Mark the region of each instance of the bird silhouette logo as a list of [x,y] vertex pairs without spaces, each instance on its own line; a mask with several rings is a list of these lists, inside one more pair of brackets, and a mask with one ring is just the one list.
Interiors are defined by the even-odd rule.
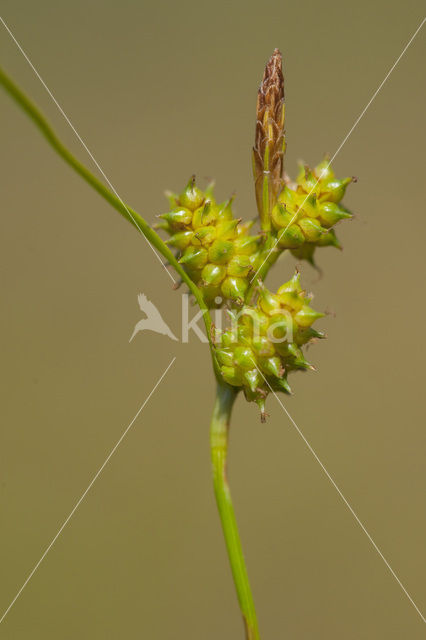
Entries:
[[134,330],[129,342],[131,342],[137,333],[143,331],[148,330],[168,336],[172,340],[177,341],[178,339],[173,333],[164,320],[156,307],[143,293],[138,295],[138,301],[140,309],[146,316],[146,318],[141,319],[135,326]]

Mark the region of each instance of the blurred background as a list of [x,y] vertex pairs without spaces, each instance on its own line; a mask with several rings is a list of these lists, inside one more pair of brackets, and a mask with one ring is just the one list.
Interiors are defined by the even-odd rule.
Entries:
[[[88,495],[0,627],[3,639],[148,638],[155,640],[242,640],[243,631],[211,487],[208,433],[214,386],[207,349],[194,335],[189,344],[176,343],[161,335],[144,333],[127,342],[140,315],[136,295],[142,291],[156,304],[176,334],[180,332],[181,297],[141,236],[80,179],[55,154],[9,98],[1,92],[2,126],[1,179],[1,276],[2,426],[0,436],[0,483],[2,511],[0,609],[5,609],[170,361],[177,360]],[[220,200],[236,191],[236,212],[247,219],[255,214],[250,162],[257,88],[266,62],[275,46],[283,51],[286,87],[287,171],[294,176],[299,158],[314,165],[328,152],[333,154],[423,18],[421,1],[336,2],[194,2],[164,3],[3,0],[3,17],[122,198],[152,222],[167,208],[164,189],[181,189],[191,174],[215,178]],[[421,610],[425,608],[424,563],[424,338],[424,143],[421,139],[425,95],[424,72],[425,36],[423,28],[333,163],[338,176],[356,175],[359,182],[348,189],[345,203],[357,217],[337,230],[345,251],[326,249],[318,253],[323,277],[304,264],[303,283],[315,292],[315,307],[332,313],[320,322],[329,337],[308,353],[319,372],[293,377],[294,396],[283,402]],[[422,621],[274,398],[270,397],[268,424],[260,425],[257,407],[238,400],[233,419],[229,473],[263,639],[417,640],[425,636]],[[96,169],[4,28],[0,29],[1,64],[44,111],[62,138],[83,162]],[[291,275],[295,263],[290,257],[276,267],[268,283],[276,287]]]

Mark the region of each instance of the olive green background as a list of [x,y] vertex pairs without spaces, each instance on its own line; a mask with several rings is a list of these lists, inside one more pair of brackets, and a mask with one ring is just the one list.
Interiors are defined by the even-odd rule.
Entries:
[[[172,358],[174,365],[0,627],[3,640],[58,639],[242,640],[243,632],[211,488],[208,436],[214,389],[207,347],[193,337],[189,344],[176,343],[163,336],[145,333],[127,343],[140,314],[136,296],[141,291],[154,301],[175,332],[180,332],[180,292],[172,292],[170,280],[141,236],[65,166],[8,97],[1,94],[1,331],[2,369],[0,607],[3,612]],[[191,174],[216,177],[218,198],[237,192],[236,211],[245,218],[255,215],[250,162],[256,92],[267,59],[275,46],[284,52],[286,88],[287,171],[294,175],[298,158],[314,165],[327,151],[333,154],[422,19],[422,2],[300,2],[61,2],[4,0],[3,16],[122,198],[151,220],[165,209],[164,188],[180,189]],[[339,176],[356,175],[359,183],[350,187],[344,202],[358,215],[338,230],[345,251],[326,249],[319,256],[324,278],[304,264],[303,282],[316,293],[316,307],[332,313],[320,323],[330,337],[308,353],[319,372],[293,377],[294,396],[282,401],[420,608],[425,608],[424,566],[424,318],[425,158],[423,137],[425,32],[423,28],[333,163]],[[256,407],[238,400],[233,420],[229,474],[264,640],[421,640],[424,624],[273,397],[266,426],[260,424]],[[5,30],[0,28],[1,63],[42,108],[70,148],[89,166],[94,166]],[[271,287],[289,278],[295,262],[288,257],[272,273]]]

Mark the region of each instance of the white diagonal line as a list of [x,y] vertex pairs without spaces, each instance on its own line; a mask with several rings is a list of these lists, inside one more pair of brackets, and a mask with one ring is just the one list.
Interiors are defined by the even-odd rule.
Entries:
[[394,578],[409,600],[412,605],[420,616],[424,623],[426,623],[426,619],[389,563],[350,504],[316,453],[288,411],[263,374],[254,362],[252,362],[264,380],[300,436],[315,459],[318,463],[330,482],[336,490],[348,509],[367,537],[383,561]]
[[[357,118],[328,163],[323,172],[326,172],[347,141],[362,118],[392,73],[423,26],[426,18],[424,18],[411,37],[396,60],[395,61],[360,114]],[[279,240],[293,223],[297,216],[298,211],[302,209],[309,196],[313,193],[321,178],[318,178],[311,190],[307,195],[302,203],[285,228],[285,229],[279,232],[273,245],[262,263],[258,268],[252,278],[250,284],[254,280],[261,269],[275,248]]]
[[171,367],[176,359],[175,356],[166,368],[145,400],[105,460],[75,505],[42,555],[7,608],[4,612],[0,619],[1,624],[41,564],[82,502],[104,469],[132,426]]
[[164,264],[162,259],[153,246],[140,229],[135,220],[131,212],[121,198],[88,147],[79,134],[66,114],[63,109],[54,96],[22,47],[2,17],[0,15],[0,20],[8,33],[29,65],[60,112],[87,153],[102,176],[121,203],[148,244],[170,278],[176,283],[175,279]]

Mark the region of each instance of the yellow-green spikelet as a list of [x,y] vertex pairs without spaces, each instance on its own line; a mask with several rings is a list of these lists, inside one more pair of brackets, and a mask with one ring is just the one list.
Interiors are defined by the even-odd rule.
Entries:
[[183,192],[178,195],[172,194],[169,199],[174,209],[160,216],[164,221],[160,226],[172,236],[166,242],[179,250],[181,262],[194,282],[203,288],[204,298],[209,306],[219,306],[224,300],[242,301],[249,285],[249,275],[253,269],[259,247],[260,236],[249,236],[251,223],[242,224],[239,219],[234,218],[232,211],[232,199],[222,204],[215,203],[211,186],[204,192],[199,189],[192,178]]
[[237,313],[231,311],[232,327],[218,336],[216,354],[224,381],[233,386],[242,388],[248,401],[256,401],[261,410],[262,422],[265,416],[264,406],[266,397],[271,390],[291,393],[287,378],[290,372],[312,368],[303,355],[302,347],[314,339],[325,335],[313,329],[311,325],[324,314],[315,311],[309,306],[310,298],[302,289],[299,281],[301,277],[297,271],[293,278],[278,289],[277,294],[273,294],[265,288],[261,288],[256,308],[246,306]]
[[287,184],[279,195],[278,201],[272,211],[272,223],[277,233],[278,245],[283,249],[291,249],[293,254],[300,259],[305,259],[312,263],[315,248],[319,246],[331,246],[340,247],[333,228],[340,220],[353,217],[351,213],[340,203],[345,193],[346,187],[354,178],[336,179],[327,159],[312,170],[307,166],[303,166],[294,184]]

